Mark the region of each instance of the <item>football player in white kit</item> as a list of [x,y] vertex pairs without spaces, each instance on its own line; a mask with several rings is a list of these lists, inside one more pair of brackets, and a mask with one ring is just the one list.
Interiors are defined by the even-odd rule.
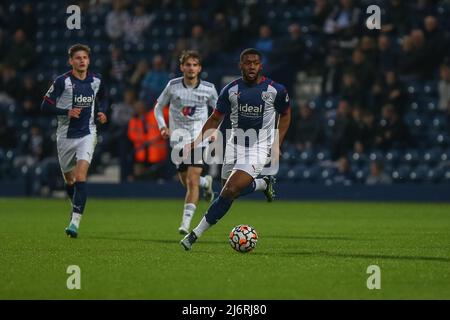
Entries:
[[[166,139],[170,138],[172,148],[177,144],[177,137],[181,135],[186,142],[193,141],[201,130],[208,117],[208,107],[215,108],[218,96],[215,86],[211,83],[200,79],[199,75],[202,69],[201,64],[201,57],[197,51],[184,51],[180,58],[180,69],[184,76],[170,80],[158,99],[154,111],[162,137]],[[198,151],[191,154],[199,156],[183,162],[175,162],[180,181],[186,189],[186,193],[181,226],[178,229],[181,234],[187,234],[199,200],[199,188],[203,188],[205,197],[211,202],[214,198],[214,193],[212,187],[212,176],[201,176],[204,164],[201,155],[204,145],[199,145]],[[163,107],[169,104],[169,127],[165,122],[163,114]],[[177,152],[174,148],[171,152]]]
[[[88,71],[90,60],[90,47],[80,44],[75,44],[69,48],[69,63],[72,67],[71,71],[57,77],[44,97],[41,107],[43,113],[57,115],[58,125],[56,135],[58,156],[61,169],[66,185],[66,191],[72,203],[72,212],[69,226],[64,230],[69,237],[74,238],[78,237],[78,230],[87,199],[86,186],[87,174],[96,144],[96,120],[102,124],[107,122],[106,112],[107,104],[101,76]],[[100,103],[96,106],[96,96],[100,99]]]

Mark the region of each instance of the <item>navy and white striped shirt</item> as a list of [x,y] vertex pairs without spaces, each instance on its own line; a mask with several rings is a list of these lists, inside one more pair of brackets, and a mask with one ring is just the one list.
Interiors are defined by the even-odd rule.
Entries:
[[[95,119],[97,112],[106,112],[107,106],[106,91],[103,86],[102,80],[100,75],[89,72],[84,80],[80,80],[73,75],[72,70],[57,77],[54,82],[45,95],[41,108],[45,113],[57,115],[58,122],[57,133],[57,137],[72,138],[80,138],[90,134],[96,134],[96,129]],[[81,108],[80,118],[68,118],[68,111],[73,108]],[[96,98],[99,98],[98,108],[96,108]]]

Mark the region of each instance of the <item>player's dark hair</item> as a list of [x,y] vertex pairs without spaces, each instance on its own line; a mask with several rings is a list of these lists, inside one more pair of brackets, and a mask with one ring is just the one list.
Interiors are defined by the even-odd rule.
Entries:
[[243,61],[244,56],[249,55],[251,54],[256,55],[261,59],[262,57],[261,53],[258,50],[254,48],[247,48],[243,50],[240,55],[240,61]]
[[90,57],[90,54],[91,50],[89,46],[81,44],[74,44],[69,48],[68,53],[69,57],[72,58],[74,54],[78,51],[85,51]]
[[202,61],[201,56],[197,51],[193,50],[184,50],[181,54],[179,59],[180,65],[182,65],[189,59],[194,59],[198,60],[198,61],[201,66]]

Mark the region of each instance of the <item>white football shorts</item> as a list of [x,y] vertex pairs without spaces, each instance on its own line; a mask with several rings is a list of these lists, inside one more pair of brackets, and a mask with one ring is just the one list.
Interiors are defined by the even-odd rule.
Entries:
[[83,137],[70,139],[61,137],[57,137],[57,147],[58,157],[62,173],[66,173],[72,171],[75,167],[76,161],[81,160],[85,160],[91,163],[97,141],[97,137],[96,134],[89,134]]
[[254,178],[258,177],[266,164],[270,163],[269,148],[253,147],[245,147],[228,143],[227,144],[225,154],[224,161],[221,174],[222,179],[226,180],[234,170],[241,170],[247,173]]

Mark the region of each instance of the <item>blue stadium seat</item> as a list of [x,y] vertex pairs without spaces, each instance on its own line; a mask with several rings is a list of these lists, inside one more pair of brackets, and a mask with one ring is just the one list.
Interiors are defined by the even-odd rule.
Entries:
[[351,166],[352,165],[356,165],[360,167],[362,167],[368,165],[368,157],[364,154],[362,154],[354,152],[353,154],[352,152],[348,158]]
[[397,165],[401,157],[400,153],[401,152],[396,149],[391,150],[387,151],[384,157],[384,158],[386,161],[388,163],[392,165]]
[[448,122],[444,114],[435,114],[432,119],[431,122],[432,127],[435,129],[443,129],[447,128],[448,124]]
[[297,158],[302,163],[308,164],[312,163],[315,159],[315,156],[312,150],[307,150],[300,152],[300,153]]
[[298,164],[290,168],[287,174],[287,176],[290,180],[299,181],[302,179],[302,175],[304,171],[305,171],[307,167],[306,166],[301,164]]
[[440,156],[440,160],[443,161],[450,161],[450,149],[446,149],[448,150],[443,151]]
[[409,178],[411,182],[419,183],[424,181],[427,177],[428,173],[430,169],[427,165],[422,164],[417,167],[410,172]]
[[441,149],[437,147],[435,147],[425,151],[422,158],[425,163],[430,165],[434,165],[435,164],[440,160],[440,156],[442,153]]
[[438,85],[436,81],[428,81],[424,84],[423,91],[427,96],[438,98]]
[[378,160],[383,160],[385,158],[383,152],[380,150],[374,150],[368,154],[370,155],[368,156],[369,160],[373,161]]
[[396,168],[394,168],[391,175],[394,182],[399,183],[407,182],[409,179],[411,168],[409,165],[405,164],[401,165]]
[[319,161],[326,161],[331,160],[331,152],[327,149],[321,149],[323,150],[318,150],[316,154],[316,159]]
[[402,159],[403,163],[411,165],[414,165],[418,163],[420,159],[419,153],[417,150],[413,149],[412,149],[405,152]]
[[355,171],[351,171],[354,172],[356,179],[356,181],[360,183],[364,183],[368,176],[369,176],[370,172],[370,171],[369,167],[365,166],[365,167],[358,169]]
[[302,176],[303,181],[311,183],[312,182],[316,182],[318,179],[321,173],[320,167],[312,165],[308,167],[303,171]]

